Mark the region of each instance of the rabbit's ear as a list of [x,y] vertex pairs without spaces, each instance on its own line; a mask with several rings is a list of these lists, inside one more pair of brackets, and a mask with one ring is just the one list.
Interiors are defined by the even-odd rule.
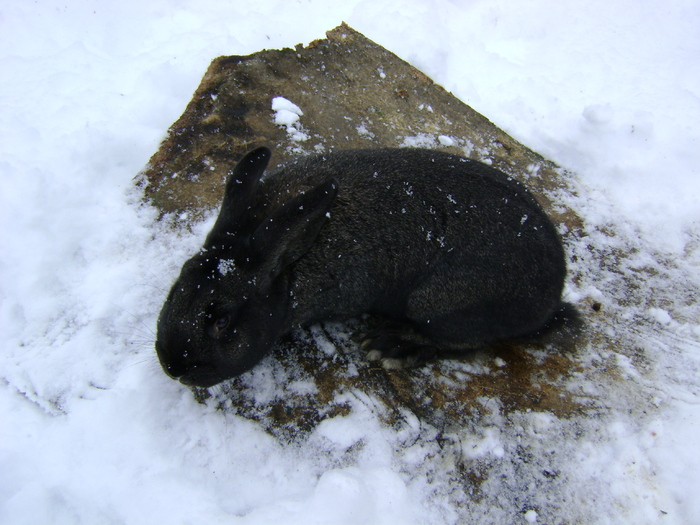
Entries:
[[259,182],[268,164],[272,152],[267,147],[260,147],[246,154],[238,163],[229,175],[226,184],[225,194],[217,220],[207,238],[206,244],[210,244],[219,235],[223,232],[235,234],[235,231],[228,231],[240,218],[245,211],[251,200]]
[[334,177],[310,190],[287,201],[280,206],[258,226],[252,236],[250,245],[255,259],[260,262],[266,277],[274,278],[280,274],[286,266],[294,262],[307,252],[330,215],[329,213],[338,192],[338,183]]

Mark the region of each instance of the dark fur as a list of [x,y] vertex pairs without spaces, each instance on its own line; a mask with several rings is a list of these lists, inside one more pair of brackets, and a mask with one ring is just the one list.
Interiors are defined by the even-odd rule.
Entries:
[[435,151],[416,149],[352,150],[302,158],[282,166],[262,177],[271,153],[265,147],[246,154],[230,175],[220,214],[200,253],[186,262],[163,307],[159,318],[156,349],[165,372],[185,384],[207,387],[251,369],[270,349],[279,338],[296,326],[324,320],[349,318],[369,311],[393,320],[386,330],[370,334],[363,345],[374,359],[411,358],[435,353],[436,349],[463,350],[498,340],[516,338],[536,333],[576,313],[560,299],[566,272],[564,252],[555,227],[525,187],[503,173],[482,163]]

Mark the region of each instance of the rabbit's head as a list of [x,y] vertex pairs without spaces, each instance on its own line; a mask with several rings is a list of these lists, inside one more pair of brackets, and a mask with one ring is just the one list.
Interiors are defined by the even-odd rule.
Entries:
[[266,209],[256,188],[271,156],[268,148],[259,148],[248,154],[239,162],[229,176],[219,216],[201,251],[185,263],[163,306],[158,320],[156,350],[163,369],[171,377],[187,385],[208,387],[248,370],[268,352],[280,336],[289,329],[288,322],[290,304],[289,269],[310,247],[324,223],[337,193],[337,182],[331,178],[311,190],[292,198],[258,218],[256,210]]

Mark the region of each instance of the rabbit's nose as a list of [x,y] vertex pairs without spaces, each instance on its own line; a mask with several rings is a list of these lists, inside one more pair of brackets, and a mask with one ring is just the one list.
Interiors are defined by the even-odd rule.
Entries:
[[177,379],[187,371],[183,366],[179,366],[170,359],[167,355],[165,347],[161,340],[156,340],[155,345],[156,353],[163,369],[168,376],[173,379]]

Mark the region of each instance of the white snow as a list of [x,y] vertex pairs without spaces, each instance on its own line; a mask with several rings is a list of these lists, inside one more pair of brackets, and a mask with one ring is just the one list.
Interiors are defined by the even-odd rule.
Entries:
[[[324,1],[193,2],[5,1],[0,9],[0,451],[0,523],[460,523],[501,522],[700,523],[700,316],[698,308],[700,157],[700,6],[696,1],[548,1],[352,0],[332,5]],[[624,380],[599,418],[559,418],[543,412],[515,414],[507,427],[497,398],[484,398],[484,420],[441,441],[409,413],[397,428],[382,423],[382,407],[359,392],[346,397],[350,414],[327,419],[301,444],[282,444],[254,421],[195,401],[190,391],[163,375],[152,348],[158,310],[184,259],[196,253],[213,220],[195,224],[193,233],[177,229],[178,217],[159,224],[154,210],[142,203],[132,181],[184,109],[212,58],[221,55],[241,55],[313,41],[343,21],[408,61],[519,140],[576,174],[577,196],[568,202],[591,225],[588,241],[603,250],[637,253],[616,270],[647,276],[658,302],[620,307],[626,298],[614,272],[570,286],[571,297],[594,298],[621,323],[610,327],[611,335],[620,335],[625,325],[640,326],[635,342],[650,363],[617,352],[589,356],[593,365],[615,367]],[[494,473],[479,485],[486,500],[503,506],[456,505],[446,472],[456,475],[466,459],[491,465]],[[287,392],[313,392],[313,387],[283,376],[269,359],[245,378],[249,394],[261,405]],[[295,141],[303,138],[300,107],[277,97],[273,115]],[[510,461],[526,443],[536,459],[531,472],[514,471]],[[647,419],[626,417],[625,402],[648,398]],[[407,138],[406,145],[436,145],[442,138],[428,134]],[[584,396],[603,387],[574,379],[570,387]],[[460,373],[495,373],[504,365],[496,360],[496,371],[468,362]],[[575,245],[578,270],[593,264],[584,246]],[[548,460],[557,468],[554,486],[541,472]],[[332,360],[332,341],[316,335]]]
[[234,261],[230,259],[220,259],[218,266],[218,270],[221,274],[221,275],[225,276],[230,273],[234,273],[238,270]]
[[299,121],[299,117],[304,115],[299,107],[284,97],[274,97],[272,100],[272,110],[275,111],[275,124],[290,127]]
[[283,97],[279,96],[272,99],[271,107],[274,112],[274,120],[275,124],[285,128],[289,136],[292,141],[302,142],[308,139],[308,135],[304,131],[299,118],[304,115],[302,110],[295,104]]
[[453,146],[455,143],[454,139],[446,135],[442,135],[438,136],[438,141],[444,146]]
[[373,139],[375,136],[375,134],[367,129],[365,123],[362,123],[356,127],[357,133],[361,136],[369,140]]
[[531,509],[527,511],[526,511],[523,516],[528,523],[536,523],[538,518],[538,513]]
[[408,136],[404,137],[400,145],[402,147],[409,147],[432,148],[437,147],[436,137],[434,135],[427,133],[420,133],[414,136]]

